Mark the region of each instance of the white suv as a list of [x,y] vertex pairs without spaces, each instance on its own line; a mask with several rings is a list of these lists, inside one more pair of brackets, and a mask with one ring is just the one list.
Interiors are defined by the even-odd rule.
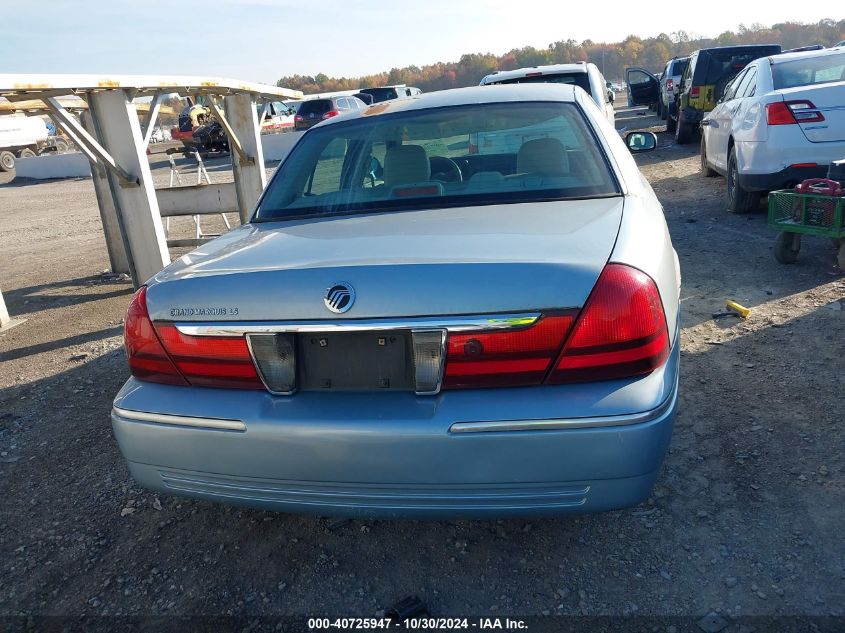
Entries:
[[660,80],[660,98],[657,105],[657,113],[662,119],[667,120],[667,115],[670,108],[674,109],[674,105],[677,93],[677,88],[680,82],[681,77],[689,62],[689,57],[675,58],[667,62]]
[[723,174],[727,176],[727,203],[730,210],[736,212],[750,211],[757,206],[762,193],[794,185],[805,179],[825,176],[830,162],[845,158],[845,49],[824,49],[805,52],[788,53],[757,59],[751,63],[726,86],[723,97],[702,122],[701,153],[702,170],[708,175]]
[[572,64],[564,64],[530,67],[507,71],[499,71],[486,76],[481,81],[479,85],[529,83],[559,83],[579,86],[589,94],[612,126],[615,122],[615,114],[611,97],[608,92],[607,83],[595,64],[583,62]]

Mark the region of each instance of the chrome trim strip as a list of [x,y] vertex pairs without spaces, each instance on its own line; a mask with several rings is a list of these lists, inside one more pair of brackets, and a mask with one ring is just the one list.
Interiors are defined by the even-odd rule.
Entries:
[[183,334],[193,336],[239,336],[249,333],[306,333],[374,331],[382,330],[443,329],[449,332],[455,332],[488,329],[508,329],[533,325],[541,316],[539,312],[519,314],[412,318],[397,320],[372,319],[366,320],[304,321],[217,322],[175,322],[176,329]]
[[456,434],[490,432],[538,431],[624,426],[638,424],[651,421],[661,417],[673,407],[677,399],[677,384],[672,395],[667,398],[655,409],[635,414],[563,419],[508,420],[504,421],[470,422],[459,422],[451,425],[449,432]]
[[239,420],[193,417],[176,415],[134,411],[113,406],[112,414],[126,421],[198,428],[202,428],[214,430],[246,431],[246,425]]

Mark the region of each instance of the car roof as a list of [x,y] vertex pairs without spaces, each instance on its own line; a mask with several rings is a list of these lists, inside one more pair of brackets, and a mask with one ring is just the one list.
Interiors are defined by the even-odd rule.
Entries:
[[588,66],[592,65],[585,62],[562,64],[527,67],[505,71],[499,71],[485,76],[481,82],[492,81],[501,81],[510,79],[523,77],[531,73],[553,74],[570,73],[587,73]]
[[401,99],[395,99],[370,105],[365,109],[329,119],[318,124],[320,127],[354,119],[360,117],[369,117],[400,112],[422,110],[445,107],[476,104],[511,102],[542,101],[576,102],[576,91],[584,91],[579,87],[565,84],[531,83],[529,84],[510,84],[477,86],[425,93]]
[[808,51],[784,53],[767,57],[772,64],[777,64],[799,59],[822,57],[833,55],[841,55],[844,51],[840,48],[832,48],[828,49],[821,49]]
[[696,53],[707,53],[715,51],[735,51],[739,52],[746,51],[752,52],[757,49],[777,47],[782,48],[780,45],[774,44],[744,44],[740,45],[735,45],[703,48],[693,52]]

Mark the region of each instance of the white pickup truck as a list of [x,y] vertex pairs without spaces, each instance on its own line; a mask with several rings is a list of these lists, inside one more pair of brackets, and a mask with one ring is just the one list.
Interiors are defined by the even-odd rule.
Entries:
[[0,116],[0,171],[13,171],[16,157],[21,158],[30,157],[49,152],[62,153],[68,151],[68,144],[65,139],[55,136],[51,136],[44,120],[39,117],[32,117],[19,115]]

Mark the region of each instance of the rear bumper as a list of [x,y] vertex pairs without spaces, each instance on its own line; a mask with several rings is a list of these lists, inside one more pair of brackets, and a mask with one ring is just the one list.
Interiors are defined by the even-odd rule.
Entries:
[[[133,477],[143,486],[166,493],[278,511],[360,517],[479,518],[557,515],[603,511],[635,505],[648,497],[670,441],[677,406],[678,340],[665,367],[636,381],[554,387],[446,392],[436,397],[418,397],[411,394],[300,394],[292,398],[276,398],[261,392],[236,393],[203,388],[204,399],[197,398],[197,389],[146,384],[130,380],[115,400],[112,425]],[[574,407],[603,414],[563,418],[554,414]],[[139,411],[161,411],[163,406],[188,420],[169,420],[174,413],[152,414]],[[210,411],[223,427],[211,428],[205,423]],[[618,413],[626,407],[635,414]]]
[[806,179],[826,177],[828,170],[828,165],[818,165],[814,167],[789,167],[776,172],[767,174],[745,173],[739,173],[739,183],[742,188],[748,191],[771,191],[791,187]]

